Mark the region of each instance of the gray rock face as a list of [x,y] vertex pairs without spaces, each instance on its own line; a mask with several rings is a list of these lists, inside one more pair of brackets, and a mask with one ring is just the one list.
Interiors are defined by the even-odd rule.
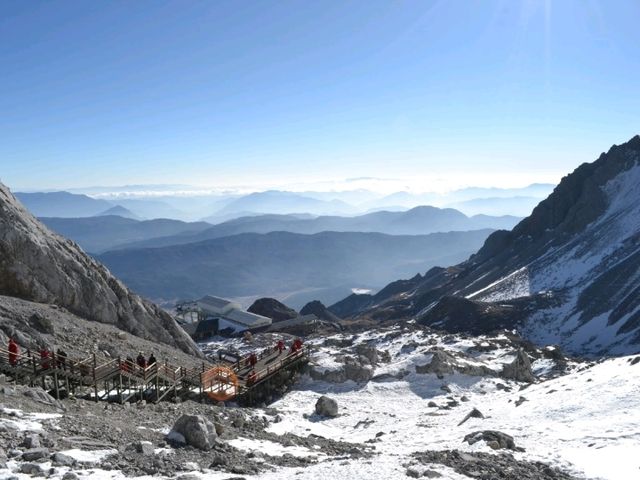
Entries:
[[504,365],[501,375],[503,378],[523,382],[531,383],[535,381],[535,377],[533,374],[529,358],[523,349],[519,349],[515,359],[511,364]]
[[212,449],[216,442],[218,437],[214,424],[201,415],[182,415],[175,423],[172,430],[169,435],[169,438],[175,438],[176,433],[182,436],[187,444],[204,451],[208,451]]
[[316,414],[327,417],[336,417],[338,414],[338,406],[337,402],[333,399],[329,397],[325,396],[321,396],[316,403],[315,408]]
[[371,366],[363,365],[359,359],[355,359],[351,357],[346,357],[344,360],[344,365],[339,370],[322,370],[311,367],[309,371],[310,376],[315,380],[325,381],[335,383],[342,383],[350,380],[359,383],[367,383],[373,376],[374,370]]
[[454,356],[444,350],[432,349],[433,356],[430,362],[425,365],[416,365],[415,369],[417,374],[434,374],[439,375],[452,374],[457,372],[473,376],[495,376],[495,372],[487,367],[470,364],[458,361]]
[[[188,353],[198,353],[197,348],[188,336],[167,313],[131,292],[103,266],[87,255],[74,243],[51,232],[25,209],[4,185],[0,184],[0,294],[46,304],[56,304],[83,318],[94,321],[111,324],[135,335],[177,347]],[[38,330],[49,332],[55,327],[40,319],[33,319]]]

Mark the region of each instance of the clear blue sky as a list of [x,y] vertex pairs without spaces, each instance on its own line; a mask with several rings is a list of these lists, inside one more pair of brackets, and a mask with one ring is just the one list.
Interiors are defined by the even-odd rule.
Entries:
[[297,182],[368,176],[412,179],[419,189],[430,190],[435,177],[454,183],[514,184],[557,179],[583,162],[640,132],[640,2],[615,0],[357,1],[133,1],[0,2],[0,179],[14,188],[55,188],[136,183],[179,183],[203,185]]

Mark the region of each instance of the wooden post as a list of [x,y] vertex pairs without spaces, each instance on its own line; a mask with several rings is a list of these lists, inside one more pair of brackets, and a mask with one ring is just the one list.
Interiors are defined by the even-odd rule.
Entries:
[[56,399],[59,400],[60,400],[59,390],[58,379],[57,371],[54,368],[54,379],[55,389]]
[[95,402],[98,402],[98,387],[96,375],[97,362],[96,355],[94,352],[93,357],[93,370],[92,368],[93,374],[94,393],[95,395]]
[[159,379],[157,363],[155,365],[156,374],[155,376],[156,396],[156,403],[160,402],[159,401],[160,394],[159,389]]

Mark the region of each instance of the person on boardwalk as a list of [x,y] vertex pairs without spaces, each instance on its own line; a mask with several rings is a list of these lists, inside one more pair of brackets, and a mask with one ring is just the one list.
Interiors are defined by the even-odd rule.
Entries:
[[139,354],[136,361],[138,366],[143,369],[147,368],[146,367],[146,360],[142,352],[139,352]]
[[277,349],[278,351],[280,356],[285,349],[285,344],[283,340],[282,339],[277,342],[276,350]]
[[8,354],[8,359],[11,366],[16,366],[17,364],[18,359],[19,355],[19,347],[18,345],[13,338],[10,338],[8,346],[9,356]]
[[157,361],[153,353],[152,353],[149,358],[147,364],[149,367],[157,363]]
[[133,370],[135,363],[132,357],[128,356],[123,364],[123,366],[122,370],[126,372],[129,372],[133,371]]
[[252,369],[253,368],[254,368],[258,361],[257,355],[255,353],[251,353],[249,357],[249,363]]
[[302,350],[302,340],[298,338],[293,342],[291,349],[291,353],[295,353],[301,350]]
[[64,370],[66,370],[67,353],[60,348],[58,348],[56,354],[56,359],[58,368],[60,368]]
[[51,364],[51,353],[47,347],[43,344],[40,349],[41,368],[44,370],[48,370],[50,368]]

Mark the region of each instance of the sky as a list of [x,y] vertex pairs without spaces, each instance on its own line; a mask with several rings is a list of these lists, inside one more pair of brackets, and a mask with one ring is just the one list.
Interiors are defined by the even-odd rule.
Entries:
[[0,2],[0,179],[14,189],[65,189],[99,185],[176,184],[220,188],[242,185],[256,188],[348,188],[354,184],[429,191],[468,186],[520,186],[535,182],[555,182],[581,164],[640,132],[640,28],[640,2],[619,0],[349,1],[139,1],[58,1]]

